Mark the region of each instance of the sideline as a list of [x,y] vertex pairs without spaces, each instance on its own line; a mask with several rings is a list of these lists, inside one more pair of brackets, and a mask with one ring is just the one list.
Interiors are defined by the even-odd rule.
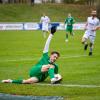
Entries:
[[45,86],[58,86],[69,87],[73,87],[86,88],[100,88],[100,85],[86,85],[74,84],[48,84],[40,83],[36,83],[36,85]]

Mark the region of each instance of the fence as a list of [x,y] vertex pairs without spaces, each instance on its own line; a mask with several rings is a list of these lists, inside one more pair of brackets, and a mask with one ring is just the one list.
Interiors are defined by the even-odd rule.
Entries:
[[[15,22],[17,23],[0,23],[0,30],[41,30],[42,28],[42,27],[41,23],[37,23],[27,22],[22,23],[24,22],[19,23]],[[50,30],[51,26],[55,26],[53,25],[57,26],[57,30],[65,30],[65,26],[64,23],[60,22],[53,22],[55,23],[50,23],[49,28]],[[73,29],[76,30],[83,30],[85,26],[85,23],[76,23],[73,25]]]

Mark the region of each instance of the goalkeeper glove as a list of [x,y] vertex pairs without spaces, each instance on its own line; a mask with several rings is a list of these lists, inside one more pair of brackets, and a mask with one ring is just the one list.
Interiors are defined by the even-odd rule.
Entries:
[[52,26],[51,29],[51,33],[53,36],[56,31],[57,26],[56,28],[56,26]]

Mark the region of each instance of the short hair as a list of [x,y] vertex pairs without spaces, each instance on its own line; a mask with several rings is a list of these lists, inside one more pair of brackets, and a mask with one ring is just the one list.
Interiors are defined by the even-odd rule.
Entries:
[[52,51],[51,54],[51,55],[55,54],[59,55],[57,56],[60,57],[60,53],[56,51]]

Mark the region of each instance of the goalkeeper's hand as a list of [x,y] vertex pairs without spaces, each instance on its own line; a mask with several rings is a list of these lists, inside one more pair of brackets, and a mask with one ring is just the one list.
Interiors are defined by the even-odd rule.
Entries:
[[56,28],[56,26],[52,26],[51,29],[51,33],[53,36],[56,31],[57,26]]

